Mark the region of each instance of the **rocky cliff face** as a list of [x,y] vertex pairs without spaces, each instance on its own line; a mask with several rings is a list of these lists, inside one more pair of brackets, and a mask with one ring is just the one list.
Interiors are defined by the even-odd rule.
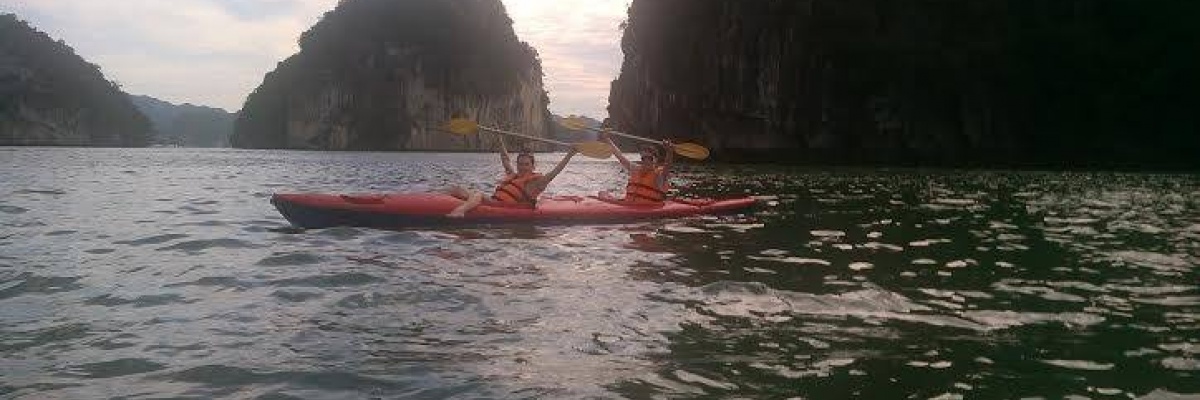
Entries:
[[1200,2],[1174,2],[997,0],[906,2],[883,0],[633,0],[622,43],[626,58],[620,76],[612,85],[609,112],[617,127],[632,133],[689,138],[709,144],[718,158],[829,163],[860,163],[926,165],[1029,165],[1200,168],[1200,126],[1187,110],[1195,108],[1200,60],[1191,50],[1200,44],[1200,25],[1191,20],[1200,13]]
[[483,123],[544,137],[552,132],[547,96],[543,88],[540,62],[534,49],[517,39],[500,0],[345,0],[300,38],[301,51],[280,64],[248,98],[237,119],[232,143],[235,147],[343,150],[465,150],[491,148],[494,139],[486,135],[465,138],[438,130],[453,116],[467,116]]
[[105,78],[96,65],[86,62],[64,43],[53,39],[10,14],[2,14],[0,18],[0,146],[19,145],[42,146],[104,146],[117,147],[146,145],[151,126],[145,116],[138,112],[116,85]]

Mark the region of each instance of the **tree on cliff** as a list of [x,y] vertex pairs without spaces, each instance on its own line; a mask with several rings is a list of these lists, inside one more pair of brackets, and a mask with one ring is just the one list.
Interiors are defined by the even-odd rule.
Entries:
[[149,121],[132,104],[116,83],[105,79],[99,67],[84,60],[62,41],[56,41],[12,14],[2,14],[0,18],[0,145],[52,145],[145,146],[152,130]]

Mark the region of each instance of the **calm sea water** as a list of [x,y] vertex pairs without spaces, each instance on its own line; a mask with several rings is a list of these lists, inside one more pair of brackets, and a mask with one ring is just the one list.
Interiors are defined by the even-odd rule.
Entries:
[[[342,153],[172,149],[113,150],[0,148],[0,397],[9,398],[549,398],[1199,398],[1200,388],[1200,177],[1168,175],[682,166],[676,183],[687,193],[710,196],[750,193],[775,199],[750,214],[601,226],[481,226],[464,229],[391,231],[343,228],[293,233],[267,201],[273,191],[424,191],[460,181],[486,188],[498,177],[495,155]],[[577,194],[621,187],[616,162],[579,159],[551,187],[550,192]],[[544,154],[538,164],[547,170],[558,157]]]

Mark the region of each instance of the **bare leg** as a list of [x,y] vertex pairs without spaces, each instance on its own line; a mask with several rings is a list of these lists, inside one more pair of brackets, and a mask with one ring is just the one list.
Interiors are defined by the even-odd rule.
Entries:
[[476,192],[472,192],[466,200],[447,215],[448,217],[455,218],[460,218],[464,217],[466,213],[475,208],[482,202],[482,193]]
[[443,190],[442,192],[449,195],[462,200],[468,200],[471,195],[471,191],[467,190],[460,186],[453,186]]

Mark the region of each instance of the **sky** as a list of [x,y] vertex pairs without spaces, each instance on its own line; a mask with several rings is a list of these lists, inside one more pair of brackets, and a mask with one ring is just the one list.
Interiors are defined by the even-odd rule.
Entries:
[[[147,95],[175,103],[190,103],[238,111],[246,97],[279,62],[298,51],[295,39],[338,3],[333,0],[0,0],[0,12],[12,12],[53,38],[67,43],[83,58],[100,66],[108,79],[117,81],[127,93]],[[619,25],[624,18],[630,0],[503,0],[520,39],[533,45],[539,52],[551,101],[550,110],[557,114],[581,114],[603,119],[610,83],[615,78],[622,60]]]

